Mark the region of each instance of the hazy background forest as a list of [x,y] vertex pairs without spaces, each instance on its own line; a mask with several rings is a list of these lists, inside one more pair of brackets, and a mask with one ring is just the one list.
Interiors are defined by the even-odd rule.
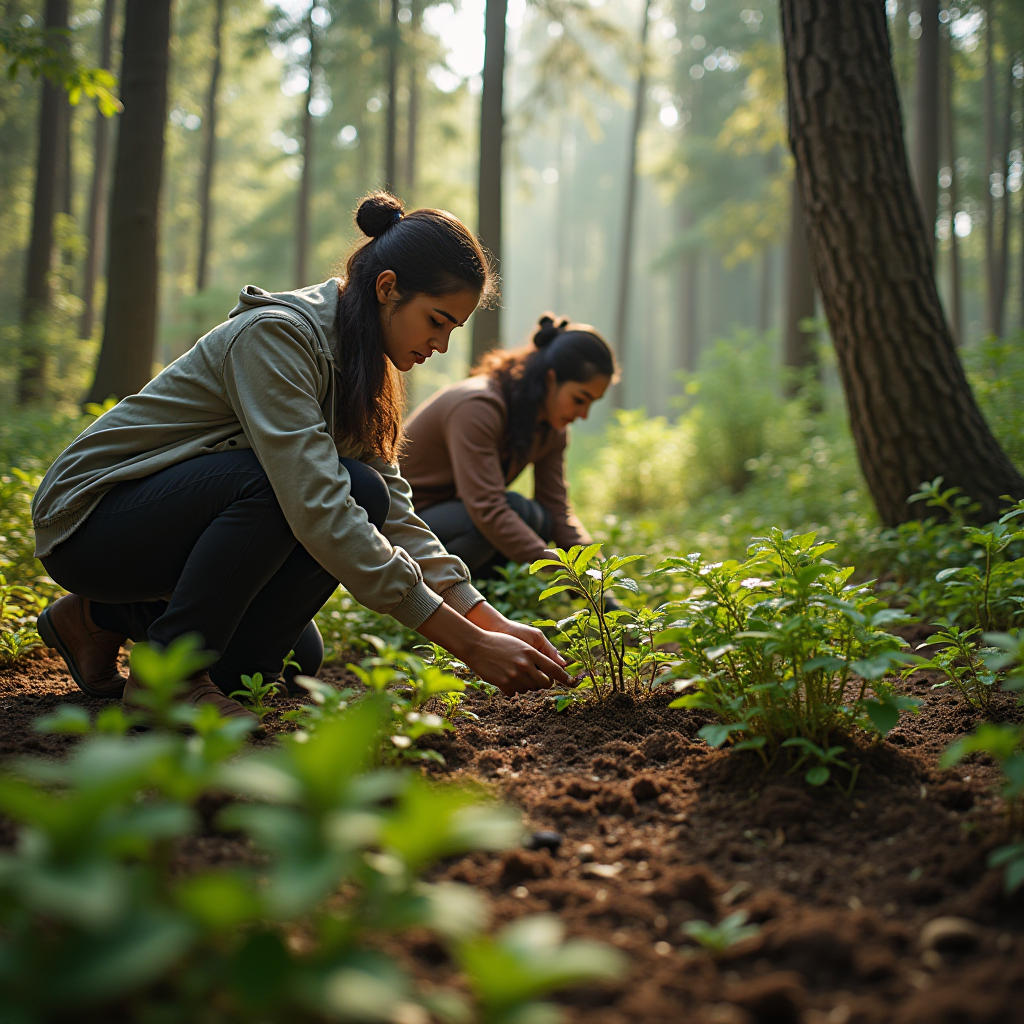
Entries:
[[[692,534],[706,551],[733,549],[769,520],[789,526],[823,524],[841,536],[859,535],[877,522],[855,459],[820,301],[816,306],[799,215],[795,220],[778,6],[767,0],[508,0],[505,46],[501,343],[516,345],[546,308],[595,325],[616,344],[625,370],[619,391],[576,428],[571,460],[576,502],[597,531]],[[171,361],[226,315],[245,283],[282,290],[327,277],[356,237],[350,214],[358,195],[386,182],[411,205],[440,206],[477,225],[485,0],[427,1],[178,0],[173,6],[160,227],[157,368]],[[945,310],[987,418],[1018,466],[1023,462],[1024,150],[1024,6],[1014,0],[943,5],[889,0],[886,9],[909,154],[918,181],[933,181],[936,275]],[[49,356],[42,397],[47,416],[72,417],[90,387],[103,330],[103,259],[90,313],[86,267],[103,231],[91,227],[97,130],[118,129],[87,100],[70,109],[67,176],[61,177],[48,310],[31,328]],[[0,403],[16,405],[26,336],[25,279],[36,175],[40,82],[23,69],[0,81]],[[123,5],[101,0],[73,0],[68,8],[72,54],[86,66],[103,66],[104,10],[112,20],[112,71],[118,74]],[[411,403],[468,371],[472,325],[454,335],[451,353],[410,375]],[[43,3],[3,0],[4,26],[41,26]],[[8,430],[7,458],[22,466],[32,457]],[[216,97],[215,147],[208,146],[212,95]],[[308,204],[309,238],[303,246],[300,208]],[[634,167],[635,222],[626,232]],[[924,34],[922,12],[938,24]]]

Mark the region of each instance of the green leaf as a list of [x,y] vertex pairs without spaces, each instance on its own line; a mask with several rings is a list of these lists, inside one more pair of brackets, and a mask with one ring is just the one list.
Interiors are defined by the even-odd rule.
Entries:
[[583,548],[573,563],[573,569],[577,574],[581,574],[595,557],[600,553],[602,546],[600,543],[594,543]]
[[33,731],[40,733],[61,734],[88,734],[91,730],[91,724],[88,712],[80,706],[66,704],[59,707],[54,713],[34,720],[32,724]]
[[830,778],[830,772],[829,768],[823,765],[819,765],[808,770],[804,777],[807,783],[813,786],[820,786],[825,784]]
[[732,733],[745,730],[747,726],[742,723],[732,723],[728,724],[710,724],[703,727],[699,730],[697,735],[714,748],[719,748],[728,740]]
[[539,595],[538,600],[545,600],[550,597],[563,592],[571,590],[578,592],[578,588],[571,584],[561,584],[563,585],[553,586],[548,588]]

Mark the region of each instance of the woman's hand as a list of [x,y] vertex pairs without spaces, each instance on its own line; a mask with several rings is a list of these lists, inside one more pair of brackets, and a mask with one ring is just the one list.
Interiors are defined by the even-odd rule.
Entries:
[[491,632],[504,633],[522,640],[563,668],[566,663],[564,659],[553,646],[541,630],[535,627],[509,619],[501,614],[487,602],[481,602],[474,606],[467,615],[468,619],[482,629]]
[[[464,663],[483,680],[497,686],[505,695],[548,688],[555,682],[568,683],[569,679],[562,666],[562,660],[552,648],[557,661],[517,636],[498,630],[485,630],[447,605],[442,605],[417,628],[421,635],[445,648]],[[493,615],[503,622],[509,622],[492,608]],[[488,616],[487,621],[496,621]]]

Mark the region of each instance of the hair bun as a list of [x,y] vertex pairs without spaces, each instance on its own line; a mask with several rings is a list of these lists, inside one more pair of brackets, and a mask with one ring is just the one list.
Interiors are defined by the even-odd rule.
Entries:
[[563,333],[569,321],[564,318],[556,322],[554,314],[547,313],[541,316],[538,322],[538,328],[533,337],[533,344],[538,349],[543,349],[549,346],[559,334]]
[[383,190],[377,190],[367,195],[359,204],[355,218],[357,226],[366,235],[372,238],[378,238],[400,221],[404,214],[404,206],[399,198]]

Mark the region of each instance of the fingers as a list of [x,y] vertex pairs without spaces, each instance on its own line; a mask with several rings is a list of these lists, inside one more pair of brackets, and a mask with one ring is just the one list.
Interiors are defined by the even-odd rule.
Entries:
[[[560,665],[541,652],[538,651],[534,653],[534,664],[552,681],[556,681],[565,684],[569,682],[569,676]],[[551,685],[550,681],[547,686]]]

